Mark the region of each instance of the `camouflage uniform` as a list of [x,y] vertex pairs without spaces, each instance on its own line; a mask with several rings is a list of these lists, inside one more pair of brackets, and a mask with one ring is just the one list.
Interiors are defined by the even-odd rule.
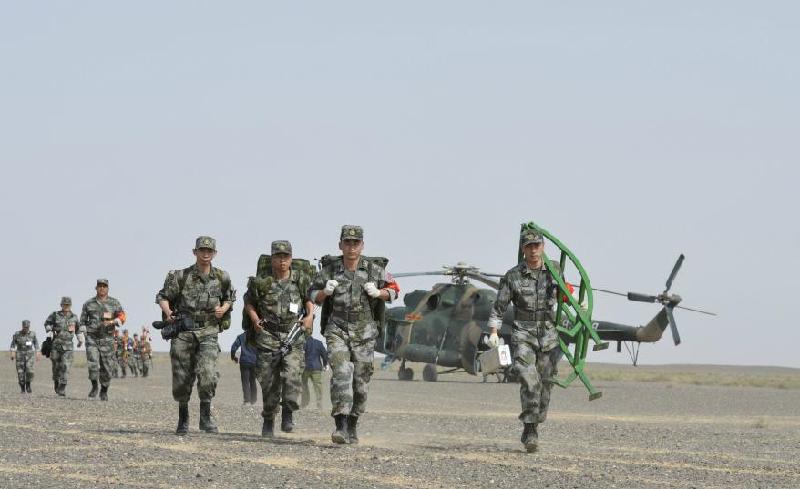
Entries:
[[[489,325],[500,329],[503,317],[510,302],[514,304],[514,316],[511,340],[513,368],[520,381],[521,413],[518,418],[524,423],[536,425],[545,421],[548,409],[552,384],[551,380],[557,376],[557,364],[562,355],[554,322],[557,288],[544,264],[539,269],[530,269],[524,260],[508,271],[500,281],[497,297],[489,321]],[[520,242],[541,242],[541,237],[530,231],[524,231]],[[552,262],[557,268],[559,264]]]
[[[337,420],[343,415],[350,425],[352,442],[355,422],[365,411],[368,393],[368,385],[373,372],[374,346],[379,333],[379,324],[373,316],[372,302],[379,299],[371,299],[364,290],[365,283],[372,282],[380,289],[387,289],[390,302],[396,298],[397,290],[387,287],[396,283],[382,266],[361,256],[354,271],[345,270],[343,256],[332,258],[317,274],[311,285],[310,297],[315,298],[325,287],[327,281],[334,280],[338,282],[332,294],[324,299],[330,309],[330,316],[322,326],[327,345],[329,360],[332,374],[331,379],[330,397],[332,405],[331,415]],[[345,225],[339,240],[363,240],[363,231],[360,227]],[[337,423],[337,433],[340,429]]]
[[128,361],[127,340],[123,336],[119,336],[115,339],[116,345],[115,355],[116,359],[116,365],[118,369],[121,373],[121,378],[126,378],[127,374],[128,366]]
[[[52,366],[52,376],[56,392],[62,395],[68,380],[68,373],[72,363],[74,346],[73,339],[76,334],[85,336],[86,331],[84,326],[79,324],[79,317],[70,311],[66,312],[60,310],[52,312],[45,321],[45,329],[48,333],[52,333],[52,345],[50,355]],[[71,305],[70,297],[63,297],[61,305]]]
[[[35,332],[30,327],[30,322],[26,319],[23,323],[23,329],[14,333],[10,346],[10,350],[16,354],[16,369],[18,376],[18,381],[23,392],[31,393],[30,384],[34,376],[34,369],[36,357],[36,353],[39,349],[38,341]],[[23,331],[27,326],[28,332]]]
[[[307,295],[310,284],[309,277],[291,268],[288,279],[278,280],[272,276],[262,277],[250,277],[247,291],[244,298],[245,302],[254,308],[260,319],[269,319],[262,330],[255,333],[253,344],[257,351],[256,374],[262,389],[263,402],[262,417],[266,420],[272,420],[280,402],[284,412],[292,412],[299,409],[299,398],[301,394],[301,377],[304,357],[303,352],[304,335],[300,335],[292,346],[292,350],[284,356],[278,365],[272,365],[273,352],[277,352],[290,330],[301,314],[306,315],[305,306],[309,300]],[[277,253],[291,253],[291,244],[287,241],[277,241],[272,244],[271,251],[273,255]]]
[[151,357],[152,349],[149,339],[144,339],[140,341],[139,355],[140,353],[141,369],[142,377],[148,377],[150,370],[152,366],[152,361]]
[[[212,266],[209,275],[203,275],[196,264],[182,270],[172,270],[167,274],[163,287],[156,295],[156,303],[168,302],[172,311],[191,318],[192,329],[180,332],[177,337],[171,340],[170,353],[172,372],[172,392],[174,400],[179,403],[179,412],[182,417],[184,407],[190,399],[195,380],[197,380],[199,397],[201,402],[201,430],[216,432],[217,428],[210,414],[210,403],[214,396],[219,377],[217,366],[217,359],[220,348],[218,342],[218,334],[229,327],[230,321],[227,315],[221,319],[215,318],[215,308],[235,301],[235,291],[231,285],[231,279],[227,272]],[[215,239],[202,235],[196,241],[195,250],[208,249],[216,251]],[[179,429],[179,435],[186,432]]]
[[[86,351],[88,372],[90,381],[95,385],[97,380],[106,392],[110,384],[115,357],[113,331],[117,325],[124,323],[125,314],[121,304],[116,298],[109,296],[103,302],[97,297],[93,297],[85,302],[82,308],[80,322],[81,326],[86,332]],[[114,324],[105,327],[101,322],[104,316],[115,320]],[[97,282],[103,284],[103,278]]]
[[135,338],[129,339],[128,346],[128,362],[131,372],[134,376],[138,378],[139,374],[139,367],[140,361],[138,349],[138,338],[134,337]]

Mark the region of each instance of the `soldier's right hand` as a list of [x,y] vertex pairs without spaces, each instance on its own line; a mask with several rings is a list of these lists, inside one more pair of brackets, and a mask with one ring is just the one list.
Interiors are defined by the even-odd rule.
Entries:
[[495,330],[490,335],[487,342],[489,346],[493,348],[498,346],[499,344],[499,339],[497,334]]
[[331,296],[333,293],[335,289],[339,284],[338,281],[334,280],[328,280],[323,291],[326,296]]
[[14,361],[15,359],[15,354],[12,353],[10,356],[11,361]]

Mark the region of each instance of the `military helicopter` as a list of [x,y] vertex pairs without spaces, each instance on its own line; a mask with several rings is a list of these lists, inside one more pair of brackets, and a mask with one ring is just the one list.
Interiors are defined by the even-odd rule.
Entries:
[[[477,354],[486,349],[485,340],[488,335],[488,321],[502,275],[482,272],[479,268],[460,262],[450,266],[443,266],[442,270],[392,274],[396,277],[429,276],[437,275],[450,277],[451,281],[434,285],[431,290],[416,290],[404,295],[404,306],[387,308],[385,329],[375,349],[386,354],[390,361],[399,360],[398,379],[407,381],[414,379],[414,371],[405,365],[407,361],[425,363],[422,373],[423,381],[437,381],[438,375],[462,370],[474,375],[481,373]],[[670,273],[665,290],[656,296],[633,292],[623,293],[605,289],[590,288],[595,291],[624,296],[627,300],[661,304],[661,309],[645,326],[635,326],[606,321],[591,321],[592,327],[602,341],[617,341],[617,352],[621,351],[624,344],[635,367],[638,363],[639,344],[660,341],[666,326],[670,326],[675,346],[681,342],[673,312],[675,308],[711,315],[716,315],[711,312],[680,306],[682,299],[679,295],[670,293],[673,282],[684,260],[682,253]],[[509,305],[499,335],[510,344],[513,319],[513,305]],[[574,341],[562,331],[561,338],[566,344]],[[488,285],[491,289],[476,287],[471,280]],[[562,322],[564,327],[569,326],[565,317]],[[497,377],[503,381],[505,375]]]

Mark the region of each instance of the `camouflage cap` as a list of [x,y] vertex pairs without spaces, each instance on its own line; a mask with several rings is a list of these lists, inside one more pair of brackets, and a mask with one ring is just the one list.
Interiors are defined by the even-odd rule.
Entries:
[[97,286],[98,285],[102,284],[108,286],[109,284],[109,283],[108,279],[104,278],[98,278],[96,282]]
[[23,320],[22,323],[22,328],[29,328],[30,326],[30,321],[28,320]]
[[354,225],[345,225],[341,227],[340,241],[347,240],[363,240],[363,231],[362,227]]
[[286,240],[276,240],[271,243],[271,255],[280,254],[287,254],[292,255],[292,246],[290,242]]
[[543,237],[538,231],[530,229],[526,229],[521,232],[520,237],[520,246],[525,246],[531,243],[543,243]]
[[72,305],[72,302],[71,297],[65,296],[61,298],[61,305]]
[[195,248],[196,250],[205,248],[206,249],[210,249],[216,251],[216,241],[214,238],[207,236],[201,236],[196,239]]
[[135,334],[132,336],[137,337],[139,336],[138,333],[133,333]]

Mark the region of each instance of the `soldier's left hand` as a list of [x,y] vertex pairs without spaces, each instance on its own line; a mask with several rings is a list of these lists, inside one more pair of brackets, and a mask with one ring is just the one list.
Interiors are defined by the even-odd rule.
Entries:
[[217,306],[214,310],[215,317],[218,319],[221,319],[225,313],[225,309],[221,306]]
[[372,298],[378,298],[380,295],[380,289],[377,288],[376,284],[372,282],[367,282],[369,283],[364,284],[363,288],[367,295]]

